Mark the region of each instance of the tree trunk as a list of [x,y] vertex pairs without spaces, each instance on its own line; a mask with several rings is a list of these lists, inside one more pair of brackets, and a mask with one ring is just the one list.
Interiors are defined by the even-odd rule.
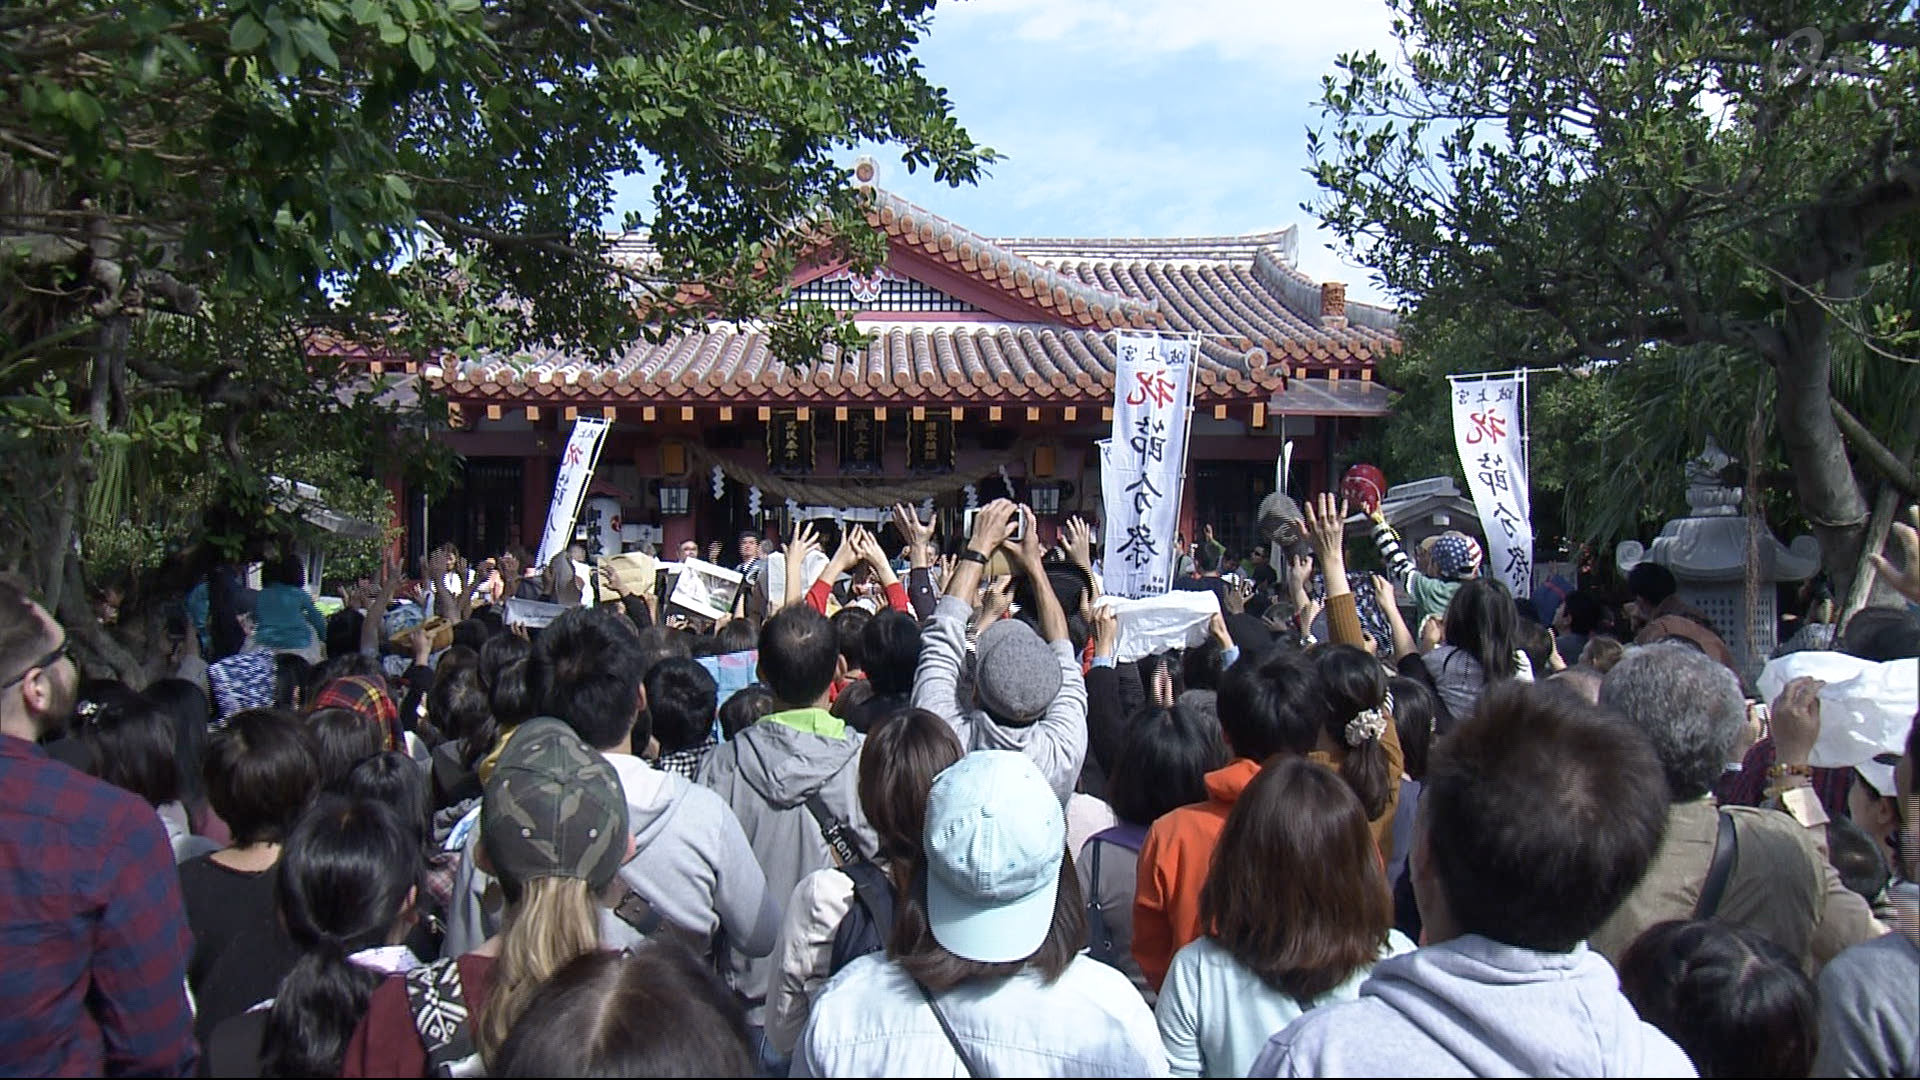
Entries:
[[[1786,294],[1782,349],[1773,359],[1779,389],[1775,408],[1778,428],[1794,478],[1800,505],[1821,545],[1823,565],[1839,598],[1848,595],[1865,545],[1869,510],[1847,455],[1846,442],[1830,410],[1831,326],[1825,307],[1808,292],[1790,285]],[[1837,272],[1808,290],[1842,302],[1854,294],[1857,272],[1849,269]]]
[[76,555],[68,554],[63,568],[66,585],[56,616],[77,646],[82,668],[91,672],[103,667],[114,678],[137,690],[144,688],[150,680],[146,666],[101,625],[85,592],[81,562]]

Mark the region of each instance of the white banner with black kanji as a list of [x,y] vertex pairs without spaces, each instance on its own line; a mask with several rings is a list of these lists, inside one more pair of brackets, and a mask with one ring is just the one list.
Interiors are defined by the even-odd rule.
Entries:
[[1531,596],[1534,534],[1531,523],[1525,436],[1526,372],[1518,371],[1488,378],[1449,376],[1453,426],[1457,448],[1486,540],[1489,572],[1506,582],[1516,597]]
[[1171,588],[1186,452],[1195,352],[1194,340],[1143,335],[1124,335],[1117,338],[1112,436],[1101,447],[1102,489],[1105,514],[1103,585],[1109,595],[1134,598],[1164,594]]

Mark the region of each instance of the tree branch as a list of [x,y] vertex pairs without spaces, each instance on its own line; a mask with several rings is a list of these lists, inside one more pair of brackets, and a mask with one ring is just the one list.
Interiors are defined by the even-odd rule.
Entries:
[[1838,400],[1830,400],[1829,404],[1835,420],[1847,441],[1861,457],[1885,478],[1909,497],[1920,498],[1920,478],[1888,448],[1878,439]]

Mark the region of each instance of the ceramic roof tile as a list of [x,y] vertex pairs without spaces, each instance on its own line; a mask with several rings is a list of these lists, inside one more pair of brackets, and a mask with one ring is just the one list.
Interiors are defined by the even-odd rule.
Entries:
[[[1364,414],[1384,407],[1385,389],[1367,379],[1291,380],[1287,376],[1320,369],[1368,370],[1379,354],[1399,348],[1395,312],[1349,301],[1346,318],[1322,317],[1323,288],[1292,265],[1298,233],[1291,229],[1242,237],[1115,239],[988,239],[886,192],[874,188],[870,220],[891,238],[890,274],[912,279],[918,258],[972,282],[988,307],[920,313],[873,310],[856,313],[873,340],[845,354],[830,346],[813,362],[792,368],[772,355],[766,333],[749,326],[717,322],[654,345],[641,340],[603,360],[572,350],[536,350],[518,356],[442,362],[421,377],[427,387],[458,400],[516,400],[588,405],[664,400],[688,404],[991,402],[1102,405],[1111,401],[1115,362],[1111,335],[1136,329],[1200,333],[1198,402],[1269,401],[1276,410]],[[314,339],[313,352],[355,361],[402,363],[413,359],[337,338]],[[621,239],[614,246],[625,258],[651,258],[644,240]]]

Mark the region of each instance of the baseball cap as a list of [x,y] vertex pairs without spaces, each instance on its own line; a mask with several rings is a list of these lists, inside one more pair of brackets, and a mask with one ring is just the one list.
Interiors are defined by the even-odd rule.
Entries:
[[1063,679],[1060,661],[1053,651],[1027,623],[1007,617],[992,624],[980,633],[976,647],[975,689],[981,704],[996,719],[1017,723],[1031,722],[1044,714],[1059,693]]
[[482,842],[498,876],[517,883],[555,876],[581,879],[597,890],[609,883],[627,856],[628,810],[618,775],[604,757],[584,743],[565,723],[547,716],[525,722],[512,733],[485,788],[480,819]]
[[924,845],[928,862],[927,887],[929,923],[935,940],[958,957],[984,963],[1021,962],[1036,953],[1051,930],[1061,867],[1065,854],[1066,828],[1061,803],[1038,768],[1021,753],[985,749],[969,754],[936,776],[929,794]]

